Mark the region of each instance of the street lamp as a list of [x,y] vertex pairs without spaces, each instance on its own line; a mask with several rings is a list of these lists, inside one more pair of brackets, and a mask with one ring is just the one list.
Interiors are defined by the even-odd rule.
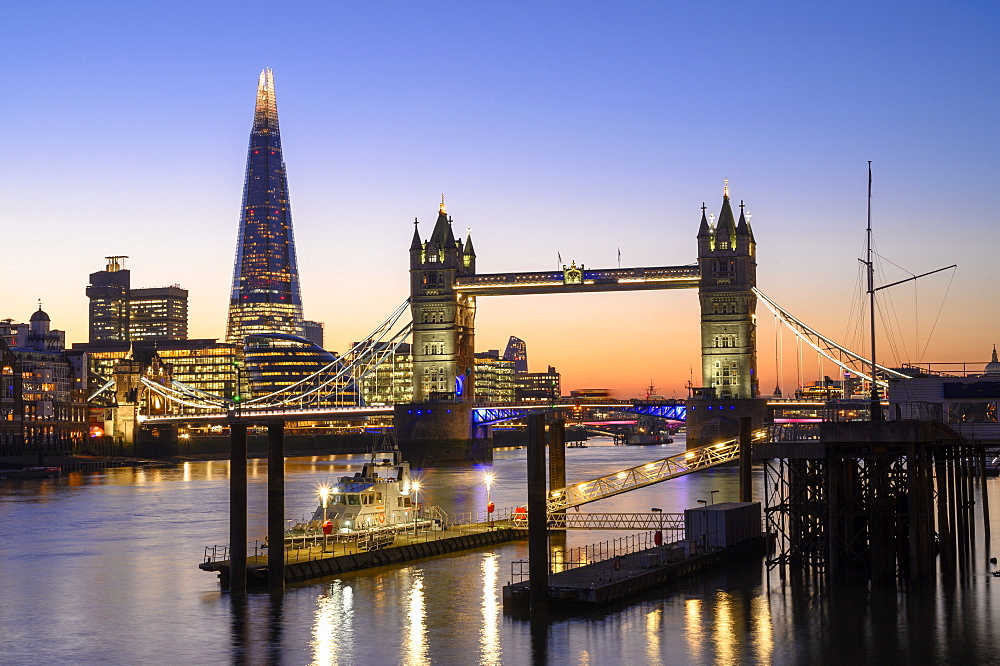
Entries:
[[710,491],[710,495],[712,502],[711,502],[714,506],[714,495],[719,492],[721,492],[718,490],[714,490]]
[[327,552],[328,540],[328,535],[331,530],[331,526],[328,525],[328,501],[331,494],[331,488],[327,486],[321,486],[319,489],[319,495],[323,511],[323,519],[322,528],[324,537],[323,548],[323,553]]
[[492,472],[488,472],[484,474],[484,480],[487,491],[487,510],[489,526],[493,527],[492,514],[494,510],[494,506],[491,500],[491,486],[494,478]]

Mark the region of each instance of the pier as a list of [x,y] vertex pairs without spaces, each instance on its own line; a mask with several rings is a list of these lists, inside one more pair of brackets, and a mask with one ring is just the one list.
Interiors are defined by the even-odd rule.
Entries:
[[[490,522],[451,526],[444,530],[431,528],[431,521],[421,521],[422,529],[374,530],[368,535],[355,535],[349,540],[340,535],[325,539],[322,535],[286,538],[282,578],[285,584],[305,582],[369,568],[400,564],[429,557],[461,552],[526,538],[526,527],[512,518]],[[269,585],[269,559],[265,548],[256,546],[254,555],[245,555],[245,588],[250,590],[267,589]],[[231,591],[231,554],[227,547],[208,547],[200,569],[219,573],[220,587]]]

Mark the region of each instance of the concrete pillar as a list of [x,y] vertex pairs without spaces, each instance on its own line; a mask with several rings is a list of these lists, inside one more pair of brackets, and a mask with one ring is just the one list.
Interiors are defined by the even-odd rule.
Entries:
[[284,586],[284,570],[285,564],[284,539],[284,422],[278,422],[267,425],[268,439],[268,506],[267,511],[268,523],[267,527],[268,543],[268,586],[271,591],[283,590]]
[[538,413],[527,416],[527,431],[528,437],[527,452],[528,514],[529,563],[529,607],[532,618],[546,613],[549,569],[548,563],[547,516],[545,466],[545,414]]
[[243,594],[246,590],[247,546],[247,424],[233,422],[230,426],[230,560],[230,572],[229,591],[234,594]]
[[740,502],[752,502],[752,484],[751,477],[752,459],[751,455],[752,437],[752,419],[748,416],[741,416],[739,423],[739,458]]

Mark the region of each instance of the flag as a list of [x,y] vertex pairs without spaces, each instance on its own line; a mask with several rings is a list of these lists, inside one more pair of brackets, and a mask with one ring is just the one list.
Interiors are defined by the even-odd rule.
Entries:
[[620,269],[621,261],[621,257],[620,246],[618,249],[618,266]]
[[558,262],[559,266],[563,266],[562,265],[561,253],[557,251]]

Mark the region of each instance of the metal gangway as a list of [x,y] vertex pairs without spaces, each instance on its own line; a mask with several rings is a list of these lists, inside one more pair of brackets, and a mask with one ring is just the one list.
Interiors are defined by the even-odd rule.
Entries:
[[548,515],[547,525],[549,529],[563,529],[640,530],[683,531],[685,527],[684,513],[663,513],[659,512],[649,513],[564,513],[558,512]]
[[[682,453],[587,481],[551,491],[547,501],[547,510],[549,514],[599,500],[681,476],[737,460],[739,456],[739,439],[735,438],[718,443],[690,449]],[[752,436],[757,439],[760,435],[756,433]]]

